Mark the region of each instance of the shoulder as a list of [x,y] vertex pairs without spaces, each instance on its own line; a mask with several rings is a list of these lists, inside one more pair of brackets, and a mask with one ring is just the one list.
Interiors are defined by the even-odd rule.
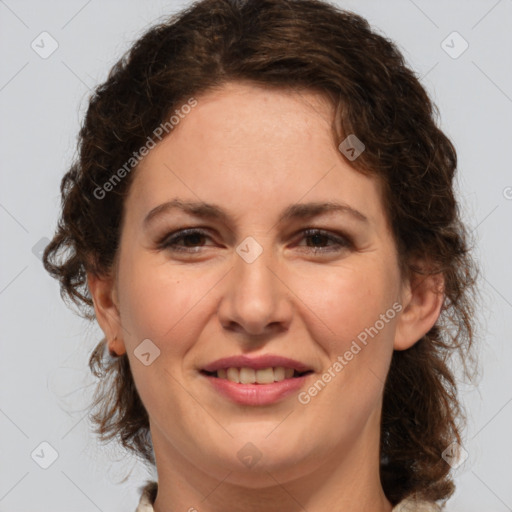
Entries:
[[[408,498],[403,500],[392,509],[392,512],[440,512],[441,508],[436,504],[431,502],[419,501],[413,498]],[[145,485],[140,488],[141,494],[139,503],[135,512],[153,512],[153,504],[156,497],[158,486],[157,482],[153,481],[148,481]]]
[[442,512],[440,506],[433,502],[429,502],[425,501],[417,500],[413,498],[407,498],[403,500],[392,509],[392,512]]
[[148,481],[145,485],[139,488],[141,495],[139,503],[135,512],[153,512],[153,504],[155,500],[158,486],[156,481]]

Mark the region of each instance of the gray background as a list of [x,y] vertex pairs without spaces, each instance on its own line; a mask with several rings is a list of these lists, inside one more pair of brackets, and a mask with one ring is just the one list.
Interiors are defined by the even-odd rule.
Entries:
[[[87,357],[102,333],[97,326],[80,319],[60,301],[57,282],[47,275],[36,252],[54,232],[59,208],[59,183],[75,151],[76,137],[91,88],[105,79],[110,68],[149,24],[189,3],[166,1],[45,1],[0,0],[0,152],[1,156],[0,223],[2,246],[0,273],[1,340],[0,381],[0,511],[108,511],[117,512],[135,510],[139,486],[148,475],[138,463],[113,446],[101,447],[88,429],[86,403],[93,381],[87,369]],[[482,268],[482,302],[478,312],[481,376],[475,385],[463,384],[461,388],[470,419],[463,440],[470,457],[455,472],[458,489],[446,508],[452,512],[512,511],[512,373],[509,366],[512,361],[512,278],[509,266],[512,254],[512,177],[509,153],[512,131],[512,0],[434,1],[430,0],[352,1],[336,3],[361,14],[400,46],[410,66],[418,72],[441,113],[440,124],[457,148],[459,159],[459,187],[463,213],[477,242],[476,253]],[[453,59],[440,44],[455,30],[470,44],[467,50]],[[45,60],[31,48],[32,41],[40,42],[44,30],[59,44],[57,50]],[[30,456],[36,448],[39,463],[50,462],[50,450],[38,448],[45,440],[58,452],[58,459],[44,470]],[[460,51],[462,41],[453,38],[451,53]],[[44,49],[50,48],[50,39],[45,39]]]

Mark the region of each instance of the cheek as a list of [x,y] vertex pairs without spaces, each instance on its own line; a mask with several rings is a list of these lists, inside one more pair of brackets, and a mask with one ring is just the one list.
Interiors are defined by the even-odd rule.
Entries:
[[[201,277],[199,268],[197,272],[183,271],[177,266],[172,267],[164,263],[155,264],[149,257],[130,258],[120,265],[119,274],[119,290],[121,301],[121,313],[123,323],[132,340],[136,344],[146,338],[152,339],[158,345],[169,339],[184,340],[183,335],[187,331],[189,337],[194,327],[190,320],[202,307],[202,300],[213,285],[208,278]],[[176,344],[171,342],[171,346],[178,348]]]
[[361,265],[352,267],[330,269],[307,280],[297,281],[297,288],[300,288],[303,301],[317,318],[317,323],[322,324],[327,335],[317,337],[319,341],[324,339],[324,344],[336,351],[341,350],[367,328],[374,325],[377,320],[391,307],[394,301],[396,285],[393,281],[392,272],[387,272],[378,265]]

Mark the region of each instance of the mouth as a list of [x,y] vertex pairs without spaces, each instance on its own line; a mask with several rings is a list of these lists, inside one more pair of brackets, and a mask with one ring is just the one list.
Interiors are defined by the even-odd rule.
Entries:
[[279,402],[299,392],[306,384],[310,374],[314,373],[314,369],[299,361],[278,355],[267,354],[258,356],[241,355],[222,358],[210,363],[198,370],[213,391],[239,405],[248,406],[268,406]]
[[211,377],[227,380],[234,383],[241,384],[251,384],[266,385],[290,379],[299,378],[314,372],[311,370],[299,371],[295,368],[280,366],[276,367],[270,367],[259,369],[248,367],[231,367],[221,368],[211,371],[201,370],[201,374]]

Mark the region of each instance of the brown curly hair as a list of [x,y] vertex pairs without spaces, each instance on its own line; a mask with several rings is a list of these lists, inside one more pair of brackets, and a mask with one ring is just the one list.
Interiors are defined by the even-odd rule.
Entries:
[[[381,428],[381,480],[385,494],[393,506],[410,495],[432,501],[447,499],[455,492],[449,466],[440,455],[453,440],[461,444],[461,432],[466,418],[458,398],[457,384],[449,357],[459,354],[467,377],[475,328],[472,317],[475,308],[477,267],[470,253],[467,230],[461,220],[453,186],[457,160],[456,149],[436,124],[437,109],[393,42],[372,30],[365,18],[318,0],[202,0],[148,30],[113,67],[106,81],[94,90],[79,136],[78,156],[61,181],[62,211],[54,238],[44,252],[44,267],[60,281],[62,299],[71,299],[85,318],[94,319],[93,305],[87,282],[87,274],[109,275],[114,268],[123,216],[123,207],[136,167],[108,190],[108,200],[101,200],[99,190],[154,134],[154,130],[188,98],[210,91],[230,81],[247,81],[261,86],[320,91],[334,103],[336,113],[332,128],[338,145],[344,134],[356,134],[367,148],[352,164],[356,170],[377,177],[383,184],[385,205],[399,253],[401,269],[406,273],[443,273],[445,281],[444,300],[440,317],[432,329],[410,349],[394,352],[384,391]],[[88,365],[99,380],[93,402],[95,432],[105,441],[116,438],[149,465],[155,464],[147,413],[137,393],[126,354],[116,360],[107,355],[103,338],[91,355]],[[414,266],[418,257],[428,262],[428,270]]]

